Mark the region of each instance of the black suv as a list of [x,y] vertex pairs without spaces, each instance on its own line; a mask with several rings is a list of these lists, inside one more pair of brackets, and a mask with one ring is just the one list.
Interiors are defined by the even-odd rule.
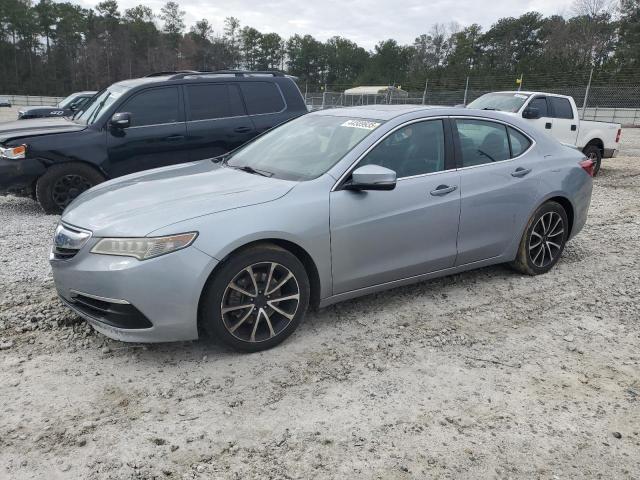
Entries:
[[0,124],[0,193],[30,195],[38,201],[47,213],[59,213],[83,191],[107,179],[147,169],[219,156],[239,146],[259,134],[283,122],[306,113],[307,109],[299,89],[292,78],[279,72],[249,72],[237,71],[189,72],[166,72],[116,83],[95,95],[82,113],[71,118],[53,118],[26,120]]
[[52,117],[71,116],[78,112],[81,112],[83,108],[97,92],[93,91],[83,91],[74,93],[65,98],[55,106],[33,106],[21,108],[18,112],[18,119],[26,119]]

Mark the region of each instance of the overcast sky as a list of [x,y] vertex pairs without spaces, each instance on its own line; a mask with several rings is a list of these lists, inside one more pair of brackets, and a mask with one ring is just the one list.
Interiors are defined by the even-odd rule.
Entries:
[[[379,40],[393,38],[404,44],[412,43],[415,37],[422,33],[428,33],[433,24],[456,22],[463,26],[478,22],[486,29],[499,18],[507,16],[518,16],[529,11],[538,11],[545,15],[557,14],[568,15],[573,0],[403,0],[399,1],[379,0],[314,1],[310,0],[229,0],[225,1],[207,0],[177,0],[186,14],[187,26],[191,25],[198,19],[207,18],[217,33],[221,33],[225,16],[239,17],[242,26],[251,26],[263,32],[276,32],[286,38],[295,33],[312,35],[322,41],[336,35],[345,37],[370,50]],[[143,2],[158,14],[165,0],[118,0],[121,11]],[[100,0],[74,0],[86,7],[94,7]]]

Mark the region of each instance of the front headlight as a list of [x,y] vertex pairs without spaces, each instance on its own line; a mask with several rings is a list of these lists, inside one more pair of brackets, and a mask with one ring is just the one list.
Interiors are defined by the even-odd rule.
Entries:
[[191,232],[176,235],[160,237],[116,238],[103,238],[92,248],[91,252],[98,254],[135,257],[139,260],[145,260],[176,251],[187,247],[194,241],[198,234],[197,232]]
[[5,147],[0,147],[0,157],[10,159],[21,159],[25,158],[26,150],[26,145],[20,145],[20,146],[4,148]]

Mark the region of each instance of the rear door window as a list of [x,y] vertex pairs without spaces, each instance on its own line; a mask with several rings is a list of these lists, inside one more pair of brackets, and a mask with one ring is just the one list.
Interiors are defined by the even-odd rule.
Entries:
[[263,114],[280,112],[285,108],[285,104],[279,89],[274,83],[268,82],[242,82],[240,85],[247,109],[249,115]]
[[501,161],[511,158],[506,126],[495,122],[480,120],[458,119],[455,121],[459,138],[462,157],[462,167],[466,167],[479,165]]
[[245,115],[244,108],[237,85],[219,83],[215,84],[186,85],[186,102],[189,108],[190,113],[189,120],[204,120],[238,116]]
[[125,104],[120,110],[122,112],[129,112],[131,115],[131,125],[136,127],[143,126],[173,123],[180,121],[180,111],[178,89],[177,87],[152,88],[136,95],[128,101]]
[[568,99],[559,97],[549,97],[549,101],[550,101],[553,108],[553,117],[563,119],[574,119],[573,110],[570,103]]

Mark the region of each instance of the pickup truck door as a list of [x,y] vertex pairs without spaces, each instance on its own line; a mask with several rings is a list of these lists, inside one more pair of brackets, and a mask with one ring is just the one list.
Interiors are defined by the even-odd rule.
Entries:
[[543,95],[538,95],[533,98],[525,108],[528,107],[536,108],[539,112],[540,116],[538,119],[528,119],[527,121],[531,122],[538,128],[548,134],[552,134],[553,121],[551,109],[547,97]]
[[575,145],[577,139],[579,127],[579,121],[577,111],[568,98],[561,97],[549,96],[546,101],[551,107],[551,111],[553,119],[552,124],[552,135],[560,142],[568,144]]

